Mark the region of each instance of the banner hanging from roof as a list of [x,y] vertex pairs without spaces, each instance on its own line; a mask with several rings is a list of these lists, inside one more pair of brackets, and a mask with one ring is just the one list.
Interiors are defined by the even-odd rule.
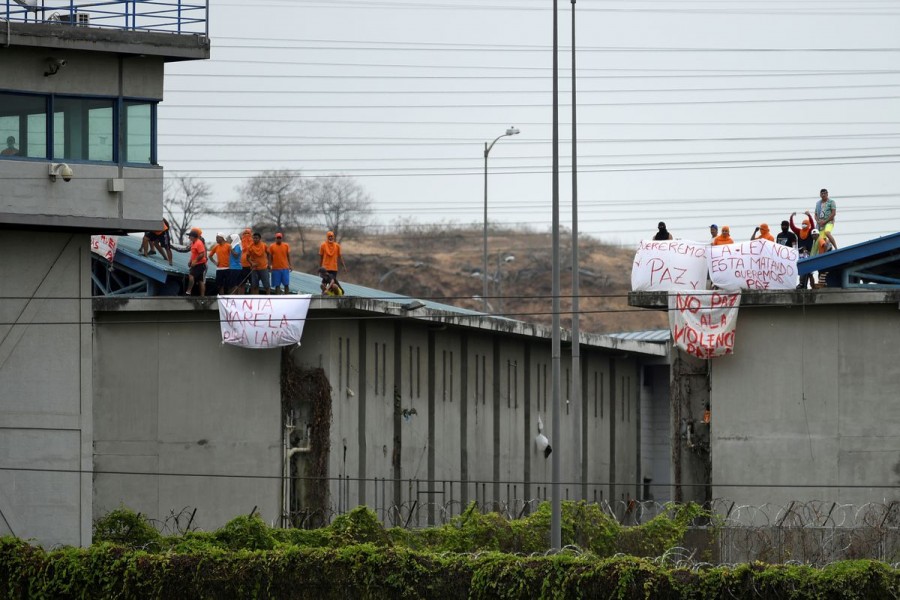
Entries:
[[736,324],[741,296],[740,292],[729,293],[712,291],[682,292],[673,291],[668,294],[668,313],[673,342],[679,348],[691,355],[704,359],[732,354],[734,350]]
[[641,241],[633,262],[632,277],[632,290],[638,291],[702,290],[707,288],[707,245],[685,240],[671,240],[667,241]]
[[775,289],[779,290],[794,289],[797,284],[797,268],[798,250],[762,239],[757,240],[709,247],[709,271],[712,284],[720,289],[731,290],[745,289],[752,290]]
[[99,235],[91,235],[91,251],[105,258],[109,263],[113,263],[117,247],[117,236]]
[[310,302],[311,294],[279,296],[247,295],[222,296],[218,298],[222,343],[253,349],[270,348],[300,344]]

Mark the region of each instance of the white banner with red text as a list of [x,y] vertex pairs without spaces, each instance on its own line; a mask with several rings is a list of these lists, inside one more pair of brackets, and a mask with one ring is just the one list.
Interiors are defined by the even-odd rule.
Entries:
[[219,296],[217,301],[219,309],[222,343],[253,349],[270,348],[300,344],[311,298],[310,294],[277,296],[249,295]]
[[730,290],[746,289],[751,290],[779,290],[794,289],[797,284],[797,269],[798,253],[796,249],[781,245],[762,239],[739,243],[722,245],[709,247],[709,271],[712,284],[719,289]]
[[732,354],[734,349],[736,325],[741,296],[741,292],[727,292],[711,291],[687,292],[671,291],[668,295],[668,309],[670,327],[673,341],[676,347],[695,357],[706,359]]
[[641,241],[633,262],[632,279],[632,290],[637,291],[704,290],[707,286],[708,260],[708,245],[685,240],[669,240],[667,241]]
[[109,263],[113,263],[117,247],[117,236],[101,235],[91,235],[91,251],[105,258]]

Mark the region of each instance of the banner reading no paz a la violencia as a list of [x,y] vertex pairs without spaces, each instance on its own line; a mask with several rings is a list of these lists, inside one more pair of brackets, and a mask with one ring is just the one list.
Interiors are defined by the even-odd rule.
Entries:
[[694,292],[672,292],[668,294],[668,312],[673,344],[693,356],[706,359],[734,353],[737,318],[741,296],[741,292],[702,291]]

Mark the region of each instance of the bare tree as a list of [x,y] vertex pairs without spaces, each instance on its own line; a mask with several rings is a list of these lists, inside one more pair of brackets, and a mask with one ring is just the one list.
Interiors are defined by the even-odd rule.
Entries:
[[241,199],[227,203],[227,209],[251,226],[269,226],[281,231],[293,226],[299,229],[303,222],[303,215],[307,207],[304,182],[299,171],[283,170],[263,171],[236,188],[241,197]]
[[372,212],[372,198],[353,177],[337,174],[325,177],[317,177],[314,181],[310,191],[313,210],[320,225],[335,233],[335,238],[339,241],[354,229],[370,224]]
[[207,201],[211,194],[210,186],[208,182],[196,179],[186,175],[167,180],[164,187],[164,210],[172,232],[176,236],[179,246],[184,244],[184,236],[190,229],[195,219],[209,212]]

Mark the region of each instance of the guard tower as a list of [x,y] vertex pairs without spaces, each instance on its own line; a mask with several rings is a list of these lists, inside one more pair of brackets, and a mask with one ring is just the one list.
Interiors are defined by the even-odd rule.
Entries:
[[91,2],[79,0],[0,0],[0,256],[0,437],[0,534],[10,533],[45,544],[87,545],[91,541],[93,442],[93,390],[90,234],[158,230],[163,212],[163,171],[157,151],[158,104],[163,100],[165,63],[209,58],[207,0],[124,0]]

